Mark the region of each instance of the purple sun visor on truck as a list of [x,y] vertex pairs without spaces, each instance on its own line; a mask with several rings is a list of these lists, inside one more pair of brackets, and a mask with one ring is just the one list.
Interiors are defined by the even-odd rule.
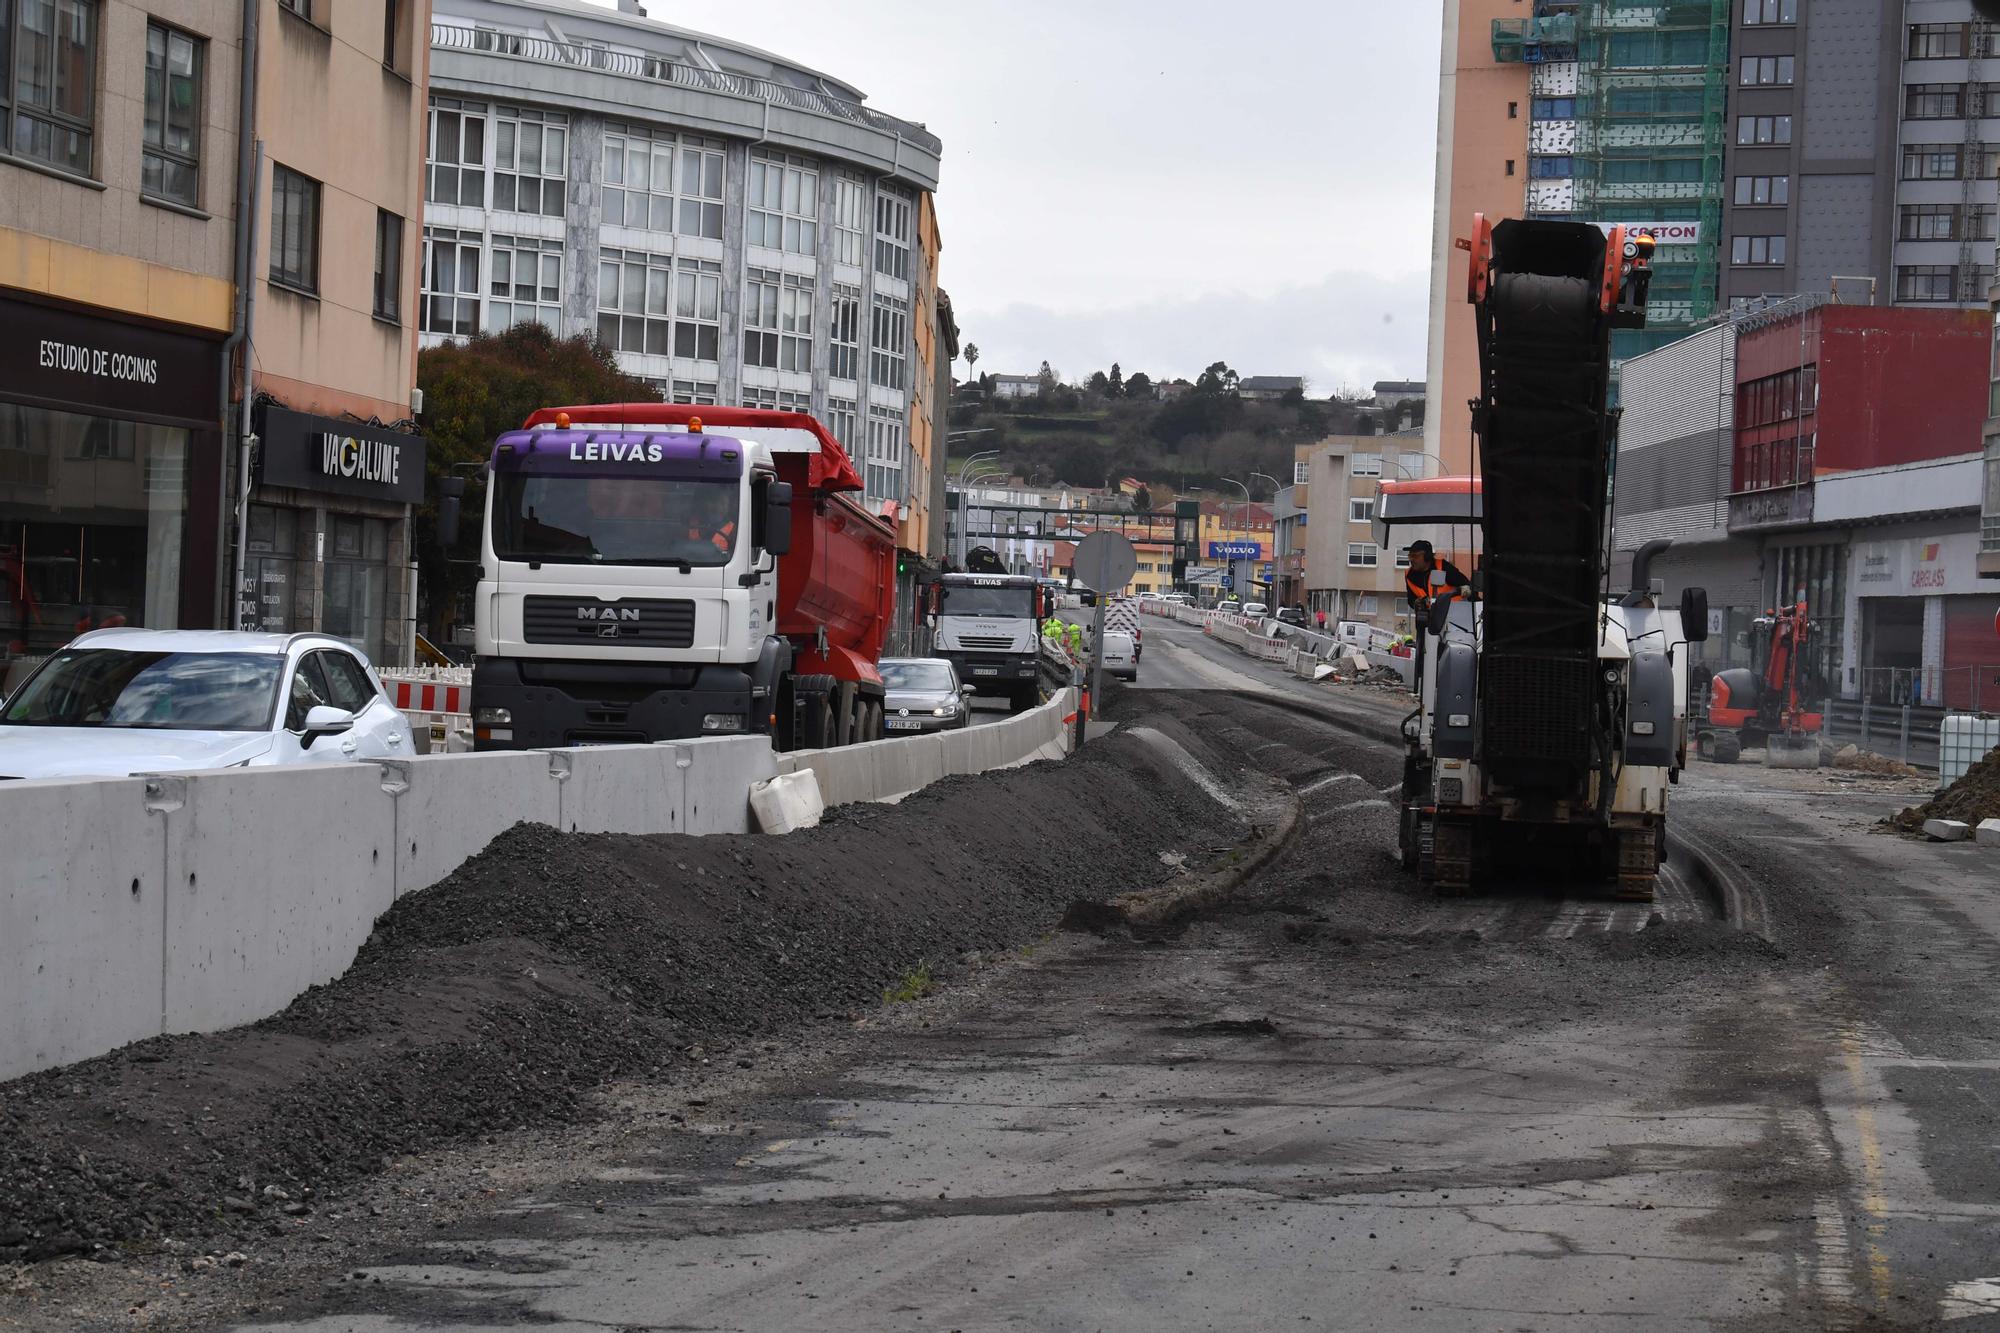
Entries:
[[681,432],[524,430],[504,433],[496,441],[490,460],[493,471],[546,475],[646,477],[704,481],[734,481],[742,478],[747,450],[743,442],[724,436]]

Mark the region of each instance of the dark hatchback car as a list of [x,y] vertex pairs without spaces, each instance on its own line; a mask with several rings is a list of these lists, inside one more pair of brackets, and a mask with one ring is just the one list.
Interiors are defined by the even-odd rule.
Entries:
[[961,684],[950,661],[940,658],[893,658],[881,660],[878,667],[886,688],[884,724],[885,734],[903,734],[963,728],[970,724],[970,698],[974,687]]
[[1292,606],[1288,606],[1279,608],[1275,617],[1280,623],[1303,628],[1308,625],[1307,615],[1303,608]]

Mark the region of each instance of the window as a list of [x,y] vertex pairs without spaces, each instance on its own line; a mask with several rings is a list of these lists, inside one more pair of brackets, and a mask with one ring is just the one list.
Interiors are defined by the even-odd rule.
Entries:
[[682,144],[678,190],[680,198],[679,235],[720,241],[723,233],[723,208],[724,174],[723,155],[719,147],[702,141]]
[[1535,98],[1531,104],[1531,117],[1536,120],[1559,120],[1574,119],[1576,115],[1576,99],[1572,97],[1559,97],[1555,98]]
[[1794,24],[1797,20],[1798,0],[1743,0],[1744,24],[1750,26],[1776,24]]
[[1913,266],[1899,266],[1896,271],[1896,299],[1900,301],[1921,302],[1949,302],[1955,299],[1957,283],[1957,270],[1955,265],[1917,265]]
[[813,255],[817,254],[818,174],[803,158],[761,153],[750,160],[747,199],[747,244],[796,254]]
[[604,138],[602,180],[603,223],[669,233],[673,230],[672,179],[676,144],[670,139],[657,140],[644,133],[620,127],[615,133],[608,127]]
[[1992,240],[1996,239],[1995,216],[1995,207],[1991,205],[1975,205],[1970,209],[1966,225],[1966,232],[1970,238],[1980,240]]
[[1356,453],[1350,458],[1350,475],[1357,477],[1380,477],[1382,473],[1382,457],[1378,454],[1368,454]]
[[399,56],[402,16],[400,0],[384,0],[384,20],[383,41],[381,61],[386,68],[397,71],[400,67]]
[[95,0],[0,0],[0,149],[84,176],[92,172],[95,98],[94,75],[98,61],[98,12]]
[[311,0],[278,0],[281,8],[288,10],[311,23],[313,16]]
[[719,312],[721,266],[718,262],[681,258],[676,266],[674,356],[701,361],[718,361],[720,336]]
[[1935,23],[1909,25],[1907,53],[1909,59],[1933,59],[1962,58],[1967,55],[1967,25],[1963,23]]
[[205,42],[156,23],[149,23],[147,30],[143,149],[141,187],[143,194],[197,208],[199,202],[199,163],[202,71]]
[[1373,542],[1349,542],[1347,549],[1347,563],[1350,567],[1365,568],[1373,568],[1377,566],[1379,557],[1379,547]]
[[470,335],[478,330],[480,233],[437,227],[424,228],[419,327],[422,332],[456,337]]
[[808,373],[812,370],[812,328],[813,282],[810,278],[751,267],[744,308],[745,340],[745,365]]
[[905,387],[905,367],[909,340],[908,301],[899,298],[877,295],[874,299],[871,339],[871,384],[900,390]]
[[906,196],[885,190],[876,197],[876,213],[875,269],[879,274],[903,280],[908,280],[911,212],[911,202]]
[[1407,544],[1396,548],[1394,556],[1394,568],[1405,569],[1410,566],[1410,548]]
[[676,379],[671,382],[670,397],[673,402],[692,405],[716,405],[718,401],[718,384],[711,381],[696,381]]
[[1294,485],[1303,485],[1309,483],[1309,463],[1305,461],[1294,461]]
[[1734,203],[1739,206],[1781,206],[1789,204],[1789,176],[1740,176],[1735,179]]
[[772,387],[746,387],[743,393],[743,406],[747,407],[796,412],[811,412],[810,394],[806,392],[781,390]]
[[1956,84],[1913,84],[1906,86],[1904,116],[1908,119],[1954,119],[1963,117],[1963,86]]
[[857,425],[857,405],[853,399],[828,398],[826,424],[829,432],[851,456],[857,454],[863,445],[856,433]]
[[1529,178],[1534,179],[1547,179],[1570,178],[1574,176],[1574,158],[1567,156],[1531,156],[1529,160]]
[[495,148],[491,208],[557,218],[563,215],[568,139],[567,114],[500,106],[494,116]]
[[519,324],[537,321],[553,331],[560,327],[562,292],[562,241],[495,234],[491,239],[487,309],[484,329],[494,333]]
[[269,281],[310,294],[317,294],[320,214],[320,183],[281,165],[274,164],[272,182],[272,222]]
[[1786,237],[1781,235],[1773,236],[1747,236],[1739,235],[1732,238],[1731,263],[1738,265],[1780,265],[1785,262],[1786,248]]
[[869,411],[864,477],[866,497],[872,501],[903,499],[902,481],[904,420],[901,410],[871,404]]
[[376,247],[373,294],[373,313],[375,317],[393,323],[400,323],[403,230],[404,220],[398,215],[378,209],[375,243]]
[[864,264],[866,255],[864,229],[866,222],[865,185],[859,178],[843,174],[836,179],[835,210],[835,261],[859,268]]
[[610,248],[600,249],[598,296],[598,338],[607,345],[622,352],[669,356],[673,327],[670,289],[673,276],[672,257]]
[[1739,81],[1744,86],[1775,85],[1792,85],[1795,80],[1795,56],[1746,56],[1741,59]]
[[1349,498],[1349,522],[1354,523],[1368,523],[1373,521],[1375,514],[1375,500],[1371,498]]
[[1788,115],[1772,116],[1743,116],[1738,119],[1737,145],[1759,145],[1788,144],[1792,142],[1792,117]]
[[1960,178],[1961,170],[1960,146],[1955,145],[1925,145],[1921,146],[1906,146],[1902,160],[1902,180],[1954,180]]
[[1922,240],[1958,240],[1958,210],[1955,205],[1945,204],[1928,205],[1902,205],[1899,210],[1899,224],[1898,239],[1907,241]]
[[860,288],[836,283],[833,289],[830,335],[831,346],[830,375],[833,379],[854,380],[858,378],[861,297]]
[[430,110],[429,141],[425,199],[430,203],[485,208],[485,140],[487,121],[484,105],[433,97]]
[[1516,175],[1516,159],[1505,159],[1505,176],[1512,177]]

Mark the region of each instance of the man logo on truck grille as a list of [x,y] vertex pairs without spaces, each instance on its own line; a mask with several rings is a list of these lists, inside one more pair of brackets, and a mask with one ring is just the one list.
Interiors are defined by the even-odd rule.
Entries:
[[579,620],[602,621],[639,621],[642,615],[638,609],[612,606],[593,607],[589,606],[577,606],[575,615]]

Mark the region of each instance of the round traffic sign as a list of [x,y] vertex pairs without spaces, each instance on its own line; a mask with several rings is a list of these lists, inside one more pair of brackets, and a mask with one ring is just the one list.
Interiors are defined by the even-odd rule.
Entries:
[[1084,538],[1077,546],[1073,555],[1072,568],[1076,578],[1086,586],[1098,592],[1107,593],[1122,590],[1129,582],[1137,568],[1136,550],[1129,539],[1116,532],[1098,531]]

